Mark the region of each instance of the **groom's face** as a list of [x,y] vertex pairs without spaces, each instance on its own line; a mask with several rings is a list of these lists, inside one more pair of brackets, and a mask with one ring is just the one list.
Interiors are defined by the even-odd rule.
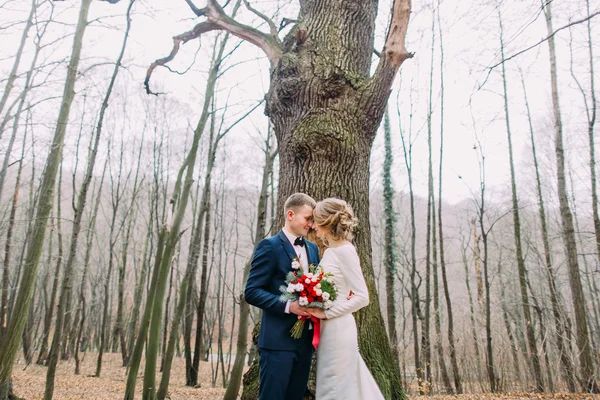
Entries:
[[306,236],[312,225],[313,221],[313,208],[308,205],[304,205],[295,210],[291,209],[287,211],[286,216],[286,226],[291,233],[297,236]]

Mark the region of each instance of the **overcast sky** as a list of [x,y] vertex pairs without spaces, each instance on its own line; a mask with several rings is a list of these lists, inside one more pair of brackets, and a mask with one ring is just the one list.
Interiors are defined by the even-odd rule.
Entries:
[[[508,190],[508,160],[500,68],[488,69],[501,59],[500,52],[498,6],[502,15],[507,57],[547,36],[545,18],[536,1],[487,2],[444,0],[439,8],[444,49],[444,198],[451,203],[470,198],[478,189],[480,174],[476,137],[481,142],[486,164],[487,189],[504,196]],[[432,10],[438,8],[437,1],[431,3],[415,0],[406,47],[416,55],[403,65],[390,100],[395,156],[394,177],[397,190],[408,190],[400,137],[400,126],[406,135],[411,131],[414,139],[415,188],[418,194],[425,195],[427,187],[427,107],[431,58],[431,32]],[[542,45],[507,63],[510,114],[519,184],[524,196],[530,193],[533,172],[530,161],[529,134],[520,75],[524,76],[537,137],[549,184],[553,182],[551,108],[547,43]],[[171,37],[192,28],[198,21],[183,0],[161,1],[139,0],[135,3],[131,39],[125,59],[127,70],[120,82],[129,97],[145,97],[142,84],[147,66],[155,59],[167,56],[172,46]],[[572,36],[576,75],[589,94],[589,54],[586,47],[586,24],[556,34],[559,64],[559,79],[562,113],[576,188],[585,194],[589,191],[586,121],[583,109],[583,98],[569,72],[570,62],[569,43]],[[187,43],[171,65],[174,70],[190,70],[184,75],[173,74],[164,69],[156,69],[151,84],[181,106],[173,116],[172,127],[195,126],[200,110],[213,35],[208,35],[201,40]],[[233,112],[243,112],[261,99],[268,88],[268,63],[260,51],[249,44],[243,44],[227,64],[233,67],[219,84],[221,105],[228,99]],[[95,20],[86,34],[80,71],[93,64],[115,59],[120,47],[127,0],[115,5],[93,0],[89,20]],[[232,132],[226,140],[228,163],[240,176],[240,182],[257,182],[263,158],[256,156],[261,132],[267,128],[262,106],[250,119]],[[54,3],[58,23],[51,24],[45,43],[72,32],[80,1],[68,0]],[[0,31],[0,88],[4,85],[23,25],[19,24]],[[438,160],[441,104],[439,28],[435,26],[433,132],[436,164]],[[585,16],[585,0],[553,2],[554,29]],[[0,1],[0,27],[25,18],[30,2],[24,0]],[[279,5],[276,23],[283,17],[295,18],[297,2],[253,1],[254,6],[272,16]],[[98,94],[103,92],[112,67],[102,66],[89,71],[84,78]],[[391,1],[381,1],[378,19],[376,48],[381,48]],[[373,188],[380,183],[382,156],[382,138],[380,134],[376,142],[373,155]],[[71,37],[50,47],[43,56],[48,60],[67,56],[72,42]],[[143,122],[143,114],[127,113],[132,135]],[[51,121],[58,114],[56,101],[37,114]],[[260,21],[243,8],[239,20],[259,27]],[[57,69],[51,74],[56,92],[60,90],[64,69]],[[37,135],[50,135],[53,126],[49,124],[37,131]],[[30,47],[21,64],[21,72],[29,66]],[[597,18],[591,22],[595,37],[600,37]],[[77,118],[78,106],[74,106],[71,121]],[[599,4],[593,1],[591,13],[598,10]],[[596,70],[600,63],[596,46]]]

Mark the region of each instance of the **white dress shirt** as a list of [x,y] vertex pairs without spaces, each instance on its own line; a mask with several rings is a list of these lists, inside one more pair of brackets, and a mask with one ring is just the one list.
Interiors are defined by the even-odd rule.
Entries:
[[[307,253],[306,242],[304,246],[294,245],[295,241],[298,237],[293,234],[289,232],[284,228],[282,230],[284,234],[294,249],[302,267],[307,272],[309,264],[308,261],[308,257]],[[288,301],[285,308],[285,313],[289,313],[290,301]]]

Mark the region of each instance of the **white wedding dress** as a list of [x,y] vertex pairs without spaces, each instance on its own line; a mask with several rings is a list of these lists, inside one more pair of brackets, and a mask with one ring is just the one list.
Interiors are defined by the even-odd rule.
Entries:
[[[317,357],[316,400],[376,400],[384,398],[375,381],[359,353],[356,324],[352,313],[367,305],[369,300],[367,287],[362,272],[358,255],[355,248],[352,244],[348,243],[338,247],[326,249],[320,263],[326,272],[331,272],[338,289],[338,296],[331,308],[325,311],[327,319],[321,321],[321,334]],[[351,290],[354,294],[348,301],[347,297]]]

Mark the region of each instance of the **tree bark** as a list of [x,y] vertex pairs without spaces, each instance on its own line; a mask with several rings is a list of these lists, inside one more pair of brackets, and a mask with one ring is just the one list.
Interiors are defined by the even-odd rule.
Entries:
[[393,158],[391,140],[391,132],[389,110],[386,109],[384,124],[385,156],[383,169],[384,201],[384,260],[386,291],[386,309],[389,339],[391,343],[393,356],[396,363],[399,364],[398,342],[398,338],[396,326],[396,299],[395,281],[397,260],[395,236],[396,232],[395,226],[396,218],[394,210],[394,192],[392,180],[391,170],[393,163]]

